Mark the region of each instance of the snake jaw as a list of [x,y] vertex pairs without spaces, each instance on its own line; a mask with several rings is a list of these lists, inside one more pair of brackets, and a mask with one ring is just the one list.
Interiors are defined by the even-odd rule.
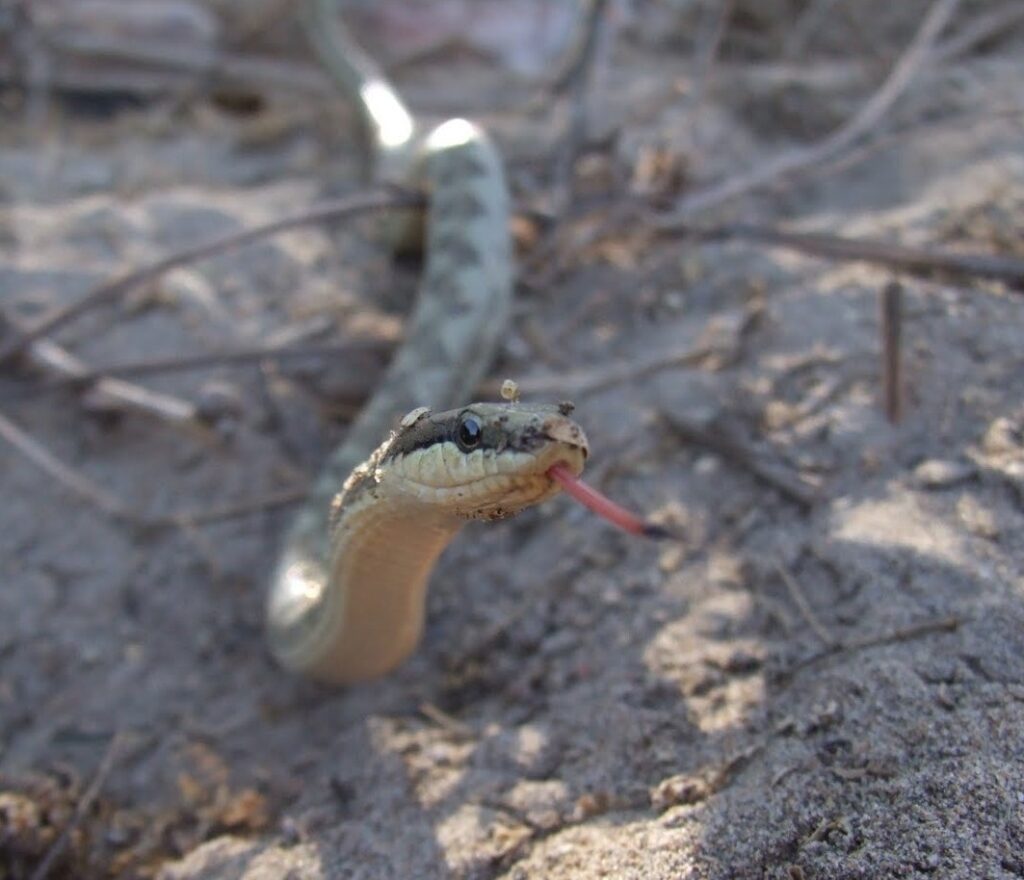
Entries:
[[[569,455],[570,459],[579,458],[579,469],[576,473],[577,477],[582,470],[582,465],[589,454],[589,445],[586,437],[579,425],[565,415],[551,416],[543,425],[541,430],[549,440],[565,448]],[[572,460],[565,462],[571,466]]]

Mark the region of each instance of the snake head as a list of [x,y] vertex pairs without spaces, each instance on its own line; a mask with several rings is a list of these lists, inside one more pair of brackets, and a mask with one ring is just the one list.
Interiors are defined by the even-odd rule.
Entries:
[[418,502],[456,517],[491,520],[508,516],[559,493],[559,486],[547,473],[553,465],[563,463],[577,476],[582,472],[589,446],[582,428],[568,416],[567,405],[532,405],[517,403],[475,403],[458,409],[436,413],[421,408],[408,414],[379,456],[374,473],[377,491],[389,497],[404,495],[410,503]]

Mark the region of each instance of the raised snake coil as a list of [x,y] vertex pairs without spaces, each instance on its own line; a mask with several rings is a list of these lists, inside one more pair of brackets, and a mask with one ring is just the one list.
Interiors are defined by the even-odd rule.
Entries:
[[[485,132],[461,118],[440,125],[414,149],[414,125],[395,93],[341,26],[329,0],[309,0],[306,9],[308,34],[329,72],[356,103],[378,155],[378,173],[421,184],[428,192],[424,275],[404,340],[378,388],[323,469],[288,534],[271,580],[267,604],[268,637],[273,654],[287,668],[330,682],[351,682],[379,675],[393,668],[413,650],[422,631],[425,584],[437,557],[466,519],[505,516],[558,492],[545,469],[562,460],[578,473],[588,450],[581,430],[558,408],[480,404],[437,414],[467,399],[483,377],[507,324],[512,290],[508,195],[500,156]],[[479,429],[479,449],[461,448],[458,433],[468,419]],[[377,447],[404,412],[408,414],[396,435]]]

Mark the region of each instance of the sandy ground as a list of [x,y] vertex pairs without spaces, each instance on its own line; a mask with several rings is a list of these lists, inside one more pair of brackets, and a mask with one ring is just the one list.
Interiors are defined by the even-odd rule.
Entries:
[[[112,520],[3,445],[0,483],[0,879],[30,877],[105,760],[103,783],[50,877],[270,878],[1016,878],[1024,867],[1024,298],[997,283],[903,276],[905,413],[898,426],[886,421],[880,395],[879,294],[894,274],[737,242],[700,243],[619,225],[594,245],[590,208],[541,261],[547,230],[523,253],[524,281],[514,326],[494,375],[549,387],[532,398],[573,398],[594,450],[591,479],[612,496],[677,528],[681,541],[657,546],[624,537],[563,498],[502,524],[468,527],[434,572],[425,640],[415,658],[386,680],[338,692],[295,680],[272,665],[261,634],[262,589],[289,511],[265,510],[194,528],[151,530]],[[354,355],[140,376],[147,387],[220,407],[216,430],[205,437],[145,417],[105,412],[24,365],[0,373],[0,411],[46,448],[139,511],[203,511],[305,485],[377,374],[415,285],[415,266],[392,266],[368,224],[290,232],[172,272],[61,330],[59,340],[94,365],[221,351],[282,340],[353,343]],[[103,279],[207,238],[279,216],[358,185],[355,137],[339,102],[274,98],[246,115],[198,95],[181,106],[55,100],[33,116],[10,94],[0,138],[0,306],[27,322]],[[872,149],[734,205],[722,216],[945,248],[1024,256],[1024,135],[1020,113],[1024,36],[1019,27],[919,78]],[[777,32],[740,14],[699,106],[687,101],[693,45],[638,26],[624,35],[592,108],[600,130],[622,132],[576,166],[580,209],[621,197],[624,186],[698,186],[829,131],[862,102],[920,17],[885,20],[886,47],[857,75],[825,86],[808,60],[786,86],[765,79]],[[483,116],[506,150],[520,204],[550,207],[561,121],[498,111]],[[399,81],[417,95],[435,89],[476,112],[493,82],[474,59],[433,59]],[[609,380],[609,369],[707,344],[714,352],[697,363]],[[741,440],[745,458],[693,441],[692,428]],[[975,3],[960,11],[954,29],[999,4]],[[807,37],[806,58],[835,47]]]

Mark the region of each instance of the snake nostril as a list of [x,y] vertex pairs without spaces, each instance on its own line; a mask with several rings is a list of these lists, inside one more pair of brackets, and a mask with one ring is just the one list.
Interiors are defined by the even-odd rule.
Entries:
[[588,447],[587,439],[581,428],[573,420],[563,417],[555,417],[547,419],[542,426],[542,433],[550,440],[583,450],[585,455]]

